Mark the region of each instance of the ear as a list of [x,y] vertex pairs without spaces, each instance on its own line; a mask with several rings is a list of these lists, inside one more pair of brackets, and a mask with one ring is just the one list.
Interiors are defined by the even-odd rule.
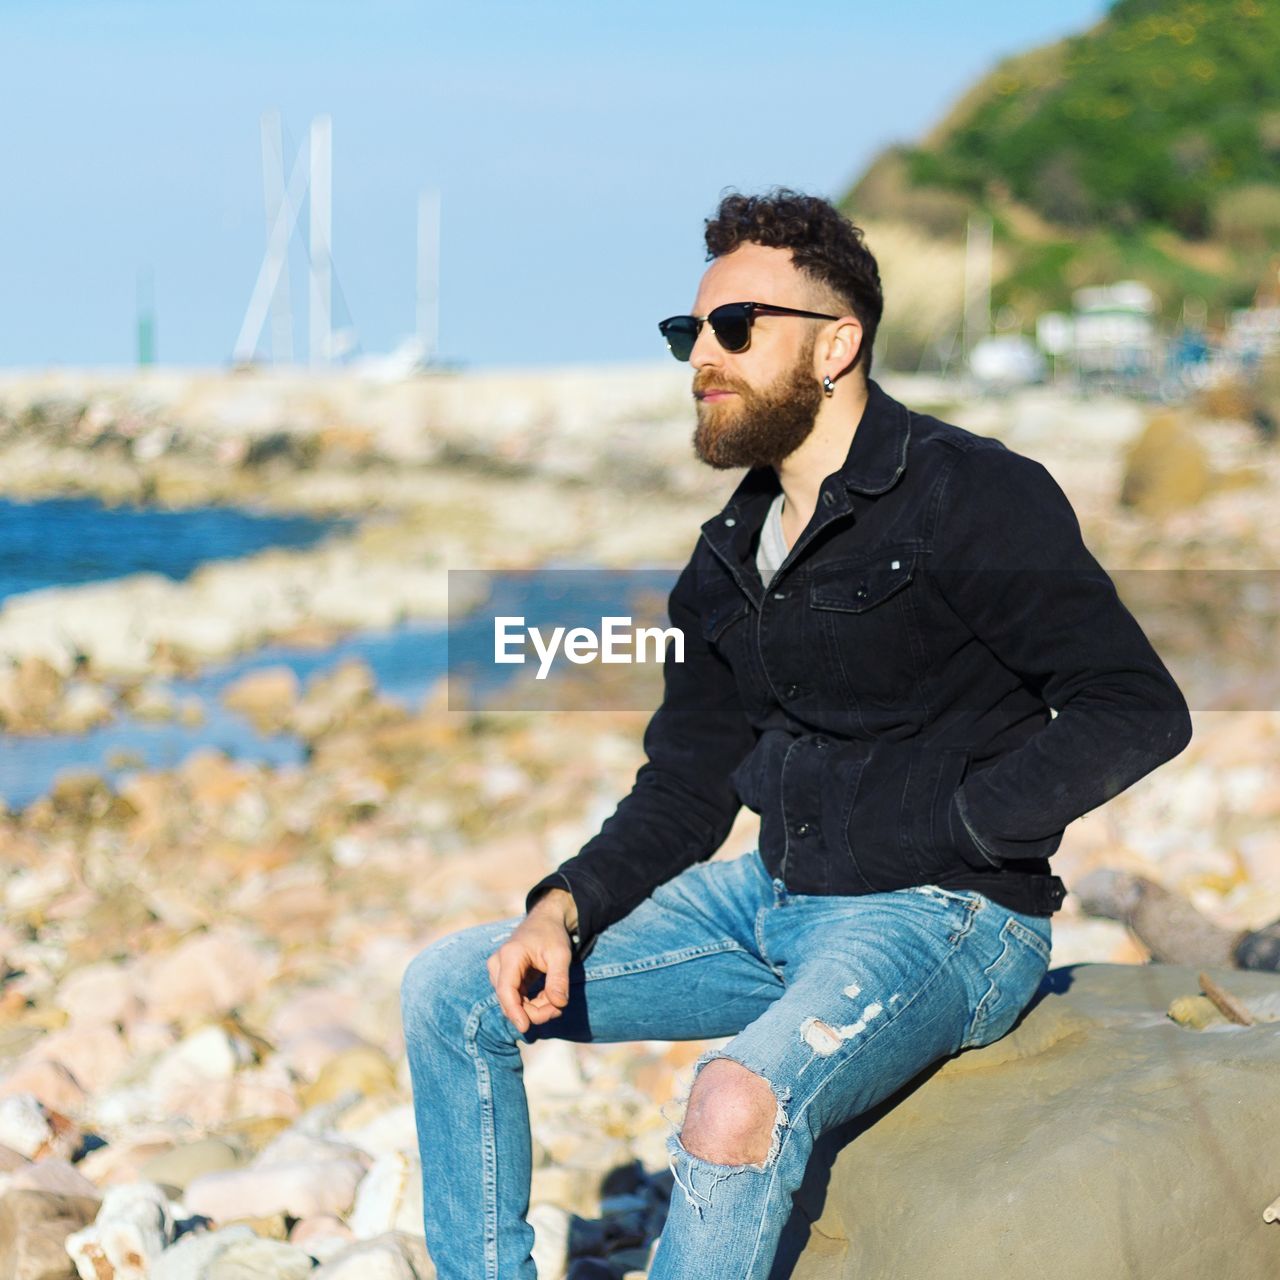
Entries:
[[828,376],[835,380],[850,369],[858,357],[863,339],[863,328],[860,321],[854,315],[845,315],[833,324],[829,324],[823,337],[815,346],[815,371],[819,377]]

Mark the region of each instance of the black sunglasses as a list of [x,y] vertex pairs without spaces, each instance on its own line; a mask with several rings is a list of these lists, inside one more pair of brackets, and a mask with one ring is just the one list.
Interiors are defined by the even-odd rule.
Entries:
[[757,314],[779,315],[828,320],[840,319],[836,316],[756,302],[734,302],[716,307],[704,317],[689,315],[674,316],[660,322],[658,326],[673,356],[679,361],[688,361],[703,323],[708,321],[719,344],[727,351],[735,353],[743,351],[749,346],[752,325]]

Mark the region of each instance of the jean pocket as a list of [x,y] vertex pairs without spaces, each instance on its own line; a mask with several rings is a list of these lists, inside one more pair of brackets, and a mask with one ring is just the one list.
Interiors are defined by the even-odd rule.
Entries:
[[1000,929],[998,954],[982,972],[979,988],[982,992],[962,1047],[976,1047],[994,1042],[1007,1033],[1036,993],[1049,966],[1050,942],[1037,931],[1011,914]]

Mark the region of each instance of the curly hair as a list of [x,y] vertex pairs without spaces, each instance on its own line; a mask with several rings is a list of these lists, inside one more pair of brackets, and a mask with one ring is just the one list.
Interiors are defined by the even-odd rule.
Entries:
[[870,377],[873,344],[883,309],[883,297],[877,261],[865,244],[863,231],[846,218],[827,200],[778,187],[763,195],[747,195],[733,191],[723,196],[714,216],[706,220],[705,239],[708,260],[726,255],[744,243],[790,249],[794,265],[807,276],[830,289],[860,321],[863,329],[862,345],[852,368],[862,365],[864,376]]

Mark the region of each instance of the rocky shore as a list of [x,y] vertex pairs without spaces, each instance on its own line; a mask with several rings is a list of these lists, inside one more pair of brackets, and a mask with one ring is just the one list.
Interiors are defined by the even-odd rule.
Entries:
[[[309,746],[305,765],[274,770],[203,750],[172,769],[136,771],[113,788],[95,774],[66,775],[45,798],[0,818],[0,962],[0,1253],[14,1278],[427,1277],[415,1135],[397,999],[401,973],[420,948],[461,926],[519,915],[527,887],[592,835],[634,778],[646,714],[616,711],[448,713],[442,685],[411,710],[387,701],[368,670],[351,662],[300,684],[288,671],[257,673],[226,692],[226,700],[263,727],[298,734]],[[68,731],[198,665],[281,636],[312,639],[443,613],[447,568],[680,563],[732,477],[710,476],[689,459],[682,382],[636,373],[508,381],[457,375],[434,385],[327,389],[251,375],[153,383],[51,377],[0,385],[0,488],[12,497],[91,492],[109,501],[230,502],[362,517],[358,528],[313,549],[208,566],[183,583],[136,578],[12,599],[0,612],[0,719],[5,729]],[[1230,670],[1193,701],[1196,736],[1183,756],[1071,828],[1054,864],[1069,884],[1102,867],[1142,874],[1184,894],[1224,927],[1253,929],[1280,916],[1280,734],[1270,596],[1244,593],[1226,619],[1214,594],[1191,608],[1161,587],[1145,601],[1171,665],[1195,674],[1205,657]],[[1280,494],[1280,465],[1243,423],[1205,412],[1174,422],[1195,476],[1143,472],[1133,450],[1154,416],[1142,406],[1041,392],[947,405],[945,415],[1045,461],[1069,492],[1102,563],[1141,584],[1190,569],[1236,593],[1239,573],[1280,569],[1280,542],[1270,515]],[[683,1095],[704,1042],[583,1047],[549,1040],[524,1050],[535,1137],[534,1221],[542,1277],[643,1276],[670,1192],[661,1105]],[[1122,924],[1086,918],[1071,898],[1055,922],[1054,964],[1148,959]],[[944,389],[886,383],[911,404],[942,409]],[[752,848],[755,820],[744,812],[720,858]],[[256,405],[254,418],[219,419],[224,403]]]

